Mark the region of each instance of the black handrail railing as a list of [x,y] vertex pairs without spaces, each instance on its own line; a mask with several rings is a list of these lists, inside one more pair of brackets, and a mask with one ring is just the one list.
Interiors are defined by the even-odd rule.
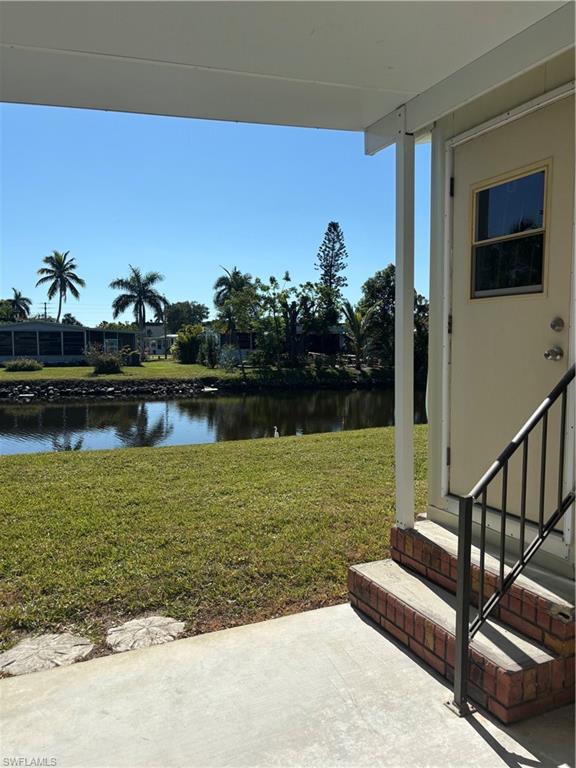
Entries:
[[[454,686],[454,707],[461,716],[469,713],[468,694],[469,643],[547,537],[576,499],[574,487],[564,494],[564,473],[568,387],[575,377],[575,366],[572,366],[468,494],[459,498],[458,577],[457,581]],[[489,484],[502,473],[502,486],[500,520],[499,576],[495,590],[485,602],[485,574],[487,500]],[[505,559],[509,460],[521,447],[522,452],[520,515],[519,559],[505,575]],[[526,547],[526,505],[528,469],[529,436],[540,423],[542,427],[537,535]],[[561,397],[559,461],[557,483],[557,501],[553,513],[545,521],[545,506],[547,473],[548,415],[550,408]],[[480,524],[478,610],[474,619],[470,624],[471,582],[471,553],[474,504],[480,500]]]

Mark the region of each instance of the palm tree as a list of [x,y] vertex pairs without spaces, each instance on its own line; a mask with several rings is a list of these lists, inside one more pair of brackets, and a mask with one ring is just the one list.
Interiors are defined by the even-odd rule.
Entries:
[[214,284],[213,288],[215,292],[214,299],[214,303],[217,308],[221,309],[228,300],[232,297],[234,293],[241,290],[252,283],[252,276],[247,273],[241,273],[236,266],[229,270],[223,267],[225,274],[218,277]]
[[25,297],[22,293],[15,288],[12,288],[13,294],[12,298],[8,299],[8,301],[11,306],[12,312],[14,319],[28,318],[32,302],[30,298]]
[[356,368],[362,370],[362,361],[366,354],[371,339],[372,323],[377,305],[373,306],[365,312],[354,308],[350,301],[345,301],[342,306],[342,310],[345,318],[345,335],[354,355]]
[[62,303],[66,301],[67,293],[70,292],[74,298],[79,299],[80,294],[76,286],[85,287],[85,281],[76,274],[77,265],[74,259],[69,257],[69,251],[62,253],[54,250],[51,255],[44,257],[43,261],[47,266],[39,269],[37,273],[43,276],[37,281],[36,286],[47,283],[49,283],[47,295],[50,300],[58,293],[59,301],[57,317],[57,322],[59,322],[62,308]]
[[144,353],[144,336],[146,320],[146,306],[150,307],[157,314],[162,313],[167,302],[166,298],[155,289],[154,285],[165,278],[159,272],[153,271],[143,274],[139,268],[130,266],[130,275],[126,278],[118,278],[110,283],[110,288],[123,291],[112,303],[113,315],[114,320],[122,313],[132,307],[135,320],[139,327],[141,352]]

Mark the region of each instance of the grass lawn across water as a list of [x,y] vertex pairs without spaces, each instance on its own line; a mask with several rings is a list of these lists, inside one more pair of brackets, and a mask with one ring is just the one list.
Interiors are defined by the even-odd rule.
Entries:
[[[394,511],[393,428],[385,428],[298,437],[230,442],[194,446],[48,454],[3,457],[0,489],[2,569],[0,576],[0,617],[3,648],[12,644],[24,633],[71,630],[84,633],[101,643],[107,628],[125,619],[157,612],[186,621],[189,635],[346,600],[347,565],[386,557]],[[426,427],[415,427],[417,508],[425,507]]]
[[145,362],[141,365],[132,367],[126,366],[120,374],[101,374],[96,377],[93,373],[93,368],[89,366],[45,366],[39,371],[12,372],[0,367],[0,383],[27,380],[81,380],[85,379],[98,380],[131,379],[137,380],[150,379],[167,379],[240,378],[240,373],[236,371],[228,372],[222,369],[210,369],[204,366],[193,364],[186,365],[170,360],[160,360],[156,361]]
[[150,361],[134,367],[126,366],[120,374],[102,374],[95,376],[91,366],[46,366],[39,371],[11,372],[0,366],[0,385],[10,382],[31,381],[75,381],[90,380],[94,381],[107,380],[157,380],[162,379],[193,380],[212,382],[216,379],[223,383],[235,384],[241,382],[263,385],[269,384],[286,386],[301,385],[313,386],[320,383],[338,385],[365,380],[376,383],[392,384],[385,378],[388,374],[382,370],[365,368],[360,372],[351,367],[329,367],[317,370],[313,365],[302,368],[278,370],[274,368],[262,371],[246,368],[245,379],[240,369],[229,371],[219,368],[212,369],[196,364],[182,364],[170,359]]

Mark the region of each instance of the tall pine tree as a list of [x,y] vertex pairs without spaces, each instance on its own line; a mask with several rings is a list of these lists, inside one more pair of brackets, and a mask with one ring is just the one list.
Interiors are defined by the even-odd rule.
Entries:
[[320,271],[319,289],[320,297],[320,319],[325,329],[337,323],[339,318],[342,299],[342,288],[347,286],[347,279],[341,274],[347,266],[346,260],[348,256],[341,227],[337,222],[331,221],[328,225],[324,238],[317,255],[316,269]]

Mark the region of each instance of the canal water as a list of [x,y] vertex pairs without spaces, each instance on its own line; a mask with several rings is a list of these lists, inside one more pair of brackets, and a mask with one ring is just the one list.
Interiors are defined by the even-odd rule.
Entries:
[[[300,391],[289,393],[208,396],[194,399],[159,402],[89,402],[0,405],[0,453],[7,454],[209,443],[220,441],[272,437],[276,426],[280,436],[299,435],[393,425],[393,392],[389,390],[327,391]],[[424,423],[426,418],[424,393],[417,393],[415,400],[415,423]]]

